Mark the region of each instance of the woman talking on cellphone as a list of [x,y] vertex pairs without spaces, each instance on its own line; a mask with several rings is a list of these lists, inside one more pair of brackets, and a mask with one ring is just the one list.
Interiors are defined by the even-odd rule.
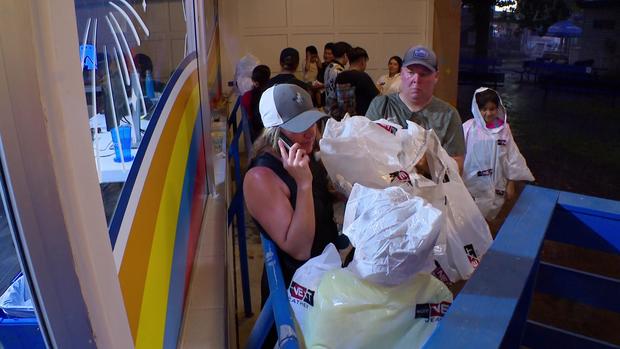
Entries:
[[[254,145],[255,152],[249,169],[244,178],[244,197],[250,214],[270,239],[276,244],[285,282],[288,286],[296,269],[309,259],[320,254],[328,243],[335,243],[339,250],[348,247],[347,241],[341,246],[337,227],[333,219],[333,198],[328,188],[328,175],[322,164],[314,159],[313,152],[317,139],[318,132],[316,123],[328,115],[313,107],[310,95],[303,89],[296,85],[288,84],[280,84],[267,89],[262,96],[258,106],[265,129]],[[263,271],[261,297],[264,304],[269,292],[265,271]]]

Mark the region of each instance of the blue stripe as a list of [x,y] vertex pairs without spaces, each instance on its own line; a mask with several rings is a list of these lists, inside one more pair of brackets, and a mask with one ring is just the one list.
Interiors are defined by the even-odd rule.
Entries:
[[185,279],[192,207],[192,200],[196,177],[197,159],[199,147],[199,143],[202,139],[202,126],[201,113],[199,108],[192,136],[183,185],[181,201],[179,210],[175,242],[171,273],[167,308],[166,313],[166,324],[163,348],[168,348],[173,349],[177,347],[178,337],[180,331],[181,321],[183,313]]
[[153,114],[150,121],[137,152],[126,181],[123,186],[117,205],[109,226],[109,232],[112,248],[114,248],[126,210],[130,196],[132,191],[140,168],[155,128],[160,119],[163,108],[168,103],[168,99],[174,87],[177,83],[182,73],[193,60],[197,59],[197,53],[193,52],[186,56],[173,73],[165,88]]

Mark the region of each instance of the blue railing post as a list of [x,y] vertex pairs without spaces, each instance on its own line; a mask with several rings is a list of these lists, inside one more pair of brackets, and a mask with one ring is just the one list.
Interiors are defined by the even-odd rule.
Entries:
[[246,349],[254,349],[261,348],[267,337],[271,329],[274,324],[274,313],[272,304],[271,297],[268,297],[258,318],[255,322],[247,342]]
[[241,279],[244,304],[244,312],[247,318],[252,316],[251,294],[249,280],[249,272],[247,252],[246,239],[245,218],[243,196],[243,179],[241,173],[239,147],[239,142],[243,128],[243,123],[248,121],[242,116],[241,124],[237,128],[236,115],[237,111],[240,105],[240,98],[238,98],[227,122],[229,127],[232,125],[233,133],[228,155],[229,159],[232,158],[234,167],[235,192],[228,210],[228,225],[232,224],[233,217],[236,217],[239,252]]
[[275,244],[265,236],[261,236],[263,247],[266,272],[268,278],[270,293],[270,299],[272,304],[278,337],[279,348],[286,349],[295,349],[299,347],[298,340],[293,317],[286,292],[287,285],[285,284],[279,261]]
[[521,296],[514,311],[513,317],[507,329],[502,342],[502,348],[510,349],[512,348],[516,349],[520,348],[525,329],[532,298],[534,291],[534,287],[538,273],[540,262],[539,252],[537,257],[535,259],[529,276],[522,291]]
[[233,134],[235,134],[237,130],[237,112],[240,105],[241,98],[239,97],[238,97],[233,108],[229,117],[227,120],[227,128],[228,128],[232,127]]

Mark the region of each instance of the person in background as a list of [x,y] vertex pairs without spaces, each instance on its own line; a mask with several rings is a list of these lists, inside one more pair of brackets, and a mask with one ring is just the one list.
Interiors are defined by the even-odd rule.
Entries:
[[330,63],[335,58],[333,53],[334,43],[330,42],[327,42],[324,47],[323,58],[324,62]]
[[261,133],[264,128],[260,117],[259,106],[260,97],[266,88],[265,87],[270,78],[271,72],[269,67],[265,65],[258,65],[253,69],[251,78],[253,84],[253,88],[242,96],[241,100],[241,104],[247,113],[248,121],[250,125],[250,133],[251,141],[254,142]]
[[317,80],[319,71],[322,65],[319,57],[318,52],[315,46],[307,46],[306,49],[306,54],[305,63],[303,69],[304,74],[303,76],[303,80],[309,87],[309,91],[311,94],[313,102],[313,105],[318,106],[320,103],[320,86]]
[[156,80],[153,76],[154,67],[151,59],[148,55],[141,53],[136,53],[133,58],[136,69],[139,75],[141,86],[143,90],[143,93],[146,97],[146,87],[147,75],[153,84],[153,88],[155,92],[162,92],[165,87],[165,82],[160,81]]
[[321,66],[321,63],[316,46],[307,46],[306,51],[305,63],[303,69],[304,74],[303,75],[303,80],[307,83],[311,83],[317,80],[319,70]]
[[475,117],[466,121],[463,126],[467,149],[464,163],[463,180],[478,207],[488,221],[495,219],[506,201],[512,201],[516,196],[514,182],[524,180],[533,182],[534,178],[527,165],[513,138],[507,120],[507,112],[497,92],[491,89],[483,87],[476,90],[472,102],[472,113]]
[[[310,95],[303,88],[289,84],[280,84],[267,89],[262,95],[259,106],[260,112],[265,129],[263,133],[254,144],[254,152],[252,161],[243,183],[244,198],[249,212],[267,239],[272,240],[276,245],[285,285],[289,285],[296,270],[309,259],[319,255],[329,243],[334,243],[339,250],[349,248],[348,239],[339,238],[337,226],[333,219],[333,197],[329,190],[327,172],[320,161],[316,160],[312,154],[318,140],[317,122],[329,116],[312,107]],[[261,296],[263,306],[269,295],[269,291],[266,272],[263,267],[261,287]],[[274,327],[262,348],[273,348],[277,337]]]
[[349,70],[343,72],[337,75],[336,80],[336,88],[338,103],[338,112],[331,115],[339,121],[347,112],[351,115],[365,115],[369,105],[374,98],[379,94],[379,92],[371,77],[365,72],[369,58],[366,50],[360,47],[354,47],[349,54]]
[[334,59],[333,49],[334,49],[335,44],[331,42],[329,42],[325,44],[323,54],[323,61],[317,75],[317,80],[322,84],[324,83],[324,79],[325,71],[329,65]]
[[334,59],[328,66],[325,71],[324,80],[326,99],[324,108],[327,114],[336,115],[338,108],[336,89],[336,77],[345,70],[345,66],[348,62],[348,54],[352,47],[347,42],[339,42],[335,44],[333,49]]
[[399,93],[401,86],[401,79],[400,74],[402,67],[402,59],[398,56],[391,56],[388,62],[388,74],[382,75],[377,81],[377,87],[382,95],[385,95],[393,93]]
[[151,58],[147,55],[142,53],[138,53],[133,56],[135,66],[137,71],[138,71],[141,82],[142,80],[143,82],[146,77],[146,72],[148,71],[153,72],[153,64]]
[[297,85],[306,90],[308,89],[308,86],[302,81],[296,78],[295,74],[299,66],[300,61],[299,52],[293,48],[289,47],[282,50],[280,56],[280,60],[281,72],[270,79],[266,85],[266,89],[277,84],[293,84]]
[[421,46],[410,47],[405,54],[401,71],[401,92],[376,97],[371,103],[366,114],[369,119],[376,120],[384,118],[407,128],[407,121],[412,121],[427,129],[433,129],[447,153],[457,162],[459,169],[462,173],[465,151],[465,144],[461,119],[457,110],[447,102],[433,96],[435,86],[438,80],[438,72],[437,59],[435,53],[427,47]]
[[328,65],[332,62],[334,58],[333,51],[334,43],[330,42],[325,44],[323,54],[323,61],[319,70],[317,77],[317,81],[312,86],[320,91],[320,98],[319,102],[317,106],[321,107],[325,105],[325,96],[324,81],[325,71]]

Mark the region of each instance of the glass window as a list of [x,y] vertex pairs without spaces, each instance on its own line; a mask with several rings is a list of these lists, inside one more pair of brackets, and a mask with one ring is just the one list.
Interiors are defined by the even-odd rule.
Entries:
[[0,333],[0,348],[13,348],[17,349],[36,348],[44,349],[45,345],[36,312],[36,303],[33,299],[27,275],[21,269],[14,239],[17,239],[12,214],[8,205],[6,183],[0,167],[0,192],[2,199],[0,203]]
[[202,113],[202,107],[209,107],[200,83],[206,76],[199,76],[193,0],[75,0],[77,40],[75,53],[80,55],[85,95],[92,138],[93,150],[108,222],[110,241],[131,334],[137,348],[172,347],[177,341],[183,317],[186,291],[195,254],[207,197],[207,177],[208,113]]
[[195,47],[193,30],[188,34],[188,28],[193,28],[193,23],[185,23],[187,17],[183,0],[160,0],[156,1],[138,0],[75,0],[79,49],[82,66],[85,95],[90,123],[94,154],[108,223],[113,215],[123,184],[127,179],[140,145],[160,99],[176,68],[188,54],[188,48]]

